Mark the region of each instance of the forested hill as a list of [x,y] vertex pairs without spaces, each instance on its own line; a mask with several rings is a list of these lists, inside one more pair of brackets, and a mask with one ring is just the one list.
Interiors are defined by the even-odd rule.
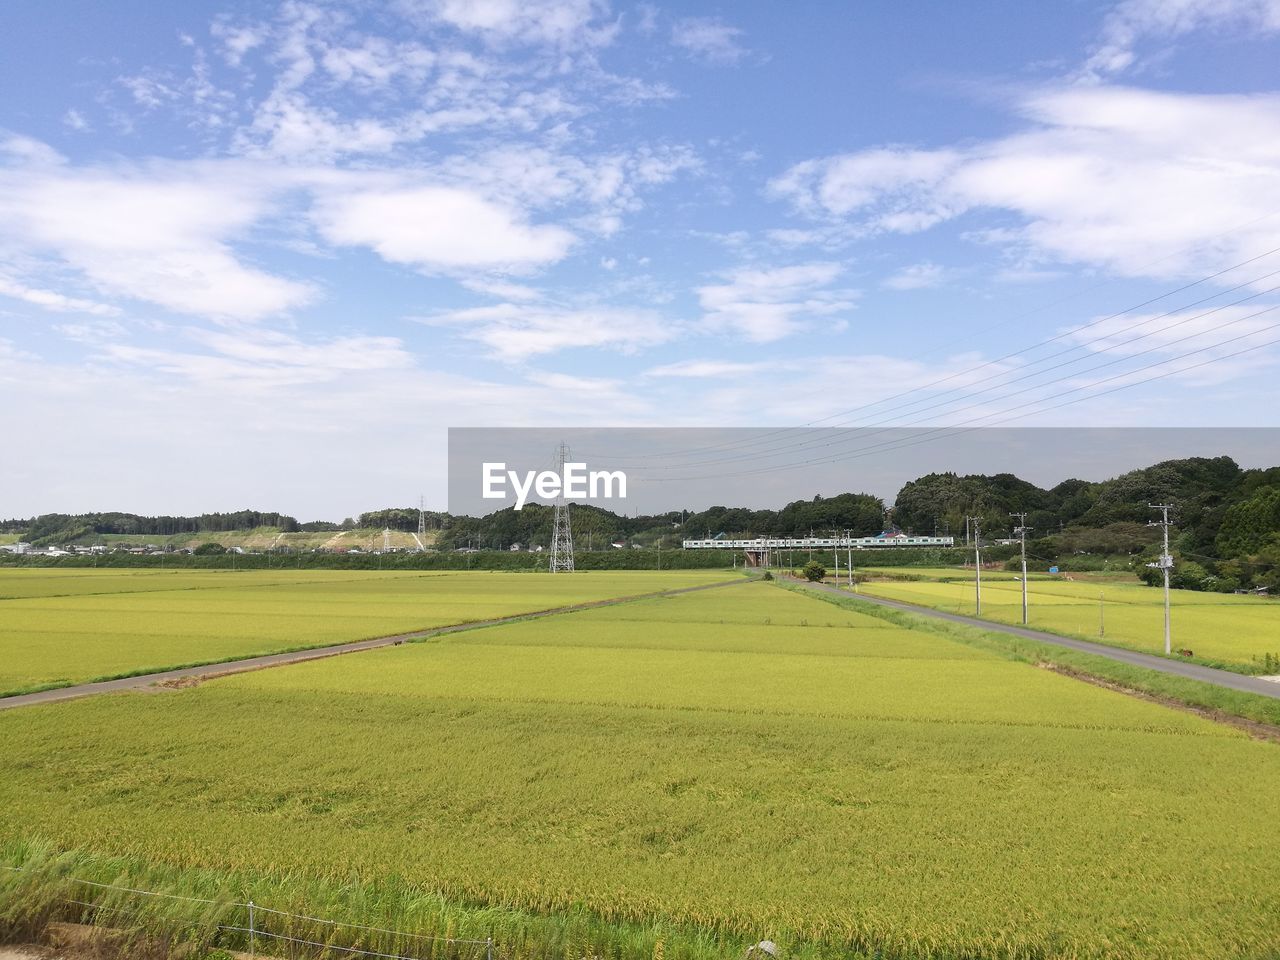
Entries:
[[[966,516],[980,516],[984,540],[1011,536],[1012,512],[1026,512],[1032,532],[1031,550],[1038,563],[1056,563],[1081,568],[1093,564],[1134,563],[1138,570],[1154,553],[1158,530],[1147,525],[1155,516],[1150,503],[1175,504],[1173,546],[1181,585],[1231,589],[1257,585],[1280,586],[1280,467],[1245,470],[1228,457],[1171,460],[1100,482],[1068,479],[1046,490],[1010,474],[981,475],[931,474],[909,482],[899,492],[890,511],[880,498],[858,492],[795,501],[776,511],[717,506],[701,511],[630,517],[586,505],[574,508],[574,540],[582,547],[603,548],[614,542],[676,545],[680,539],[718,535],[796,535],[837,530],[864,536],[878,533],[889,521],[905,530],[922,534],[947,533],[962,539]],[[37,544],[66,543],[99,534],[149,534],[159,536],[273,527],[285,532],[369,528],[416,531],[419,510],[405,506],[368,512],[355,519],[302,523],[284,514],[248,510],[188,517],[149,517],[123,513],[57,514],[0,522],[0,532],[17,533]],[[546,545],[550,540],[551,509],[533,503],[520,512],[509,508],[479,519],[429,512],[426,521],[440,548]]]
[[[1011,512],[1027,512],[1032,541],[1029,548],[1039,559],[1082,567],[1090,565],[1084,558],[1154,557],[1159,530],[1148,525],[1157,515],[1150,504],[1173,503],[1172,551],[1178,561],[1175,578],[1179,586],[1228,590],[1252,586],[1280,587],[1280,467],[1244,470],[1229,457],[1170,460],[1101,482],[1068,480],[1045,490],[1009,474],[983,475],[930,474],[904,485],[895,500],[894,519],[906,529],[963,531],[965,516],[980,516],[983,537],[1012,535]],[[1155,573],[1138,564],[1143,576],[1154,577]]]
[[39,543],[70,542],[94,534],[134,534],[164,536],[188,533],[237,531],[263,527],[274,527],[286,532],[293,532],[303,528],[295,518],[278,513],[244,510],[228,513],[211,513],[189,517],[165,516],[146,516],[117,512],[78,514],[46,514],[30,519],[13,519],[0,521],[0,532],[21,534],[28,540]]

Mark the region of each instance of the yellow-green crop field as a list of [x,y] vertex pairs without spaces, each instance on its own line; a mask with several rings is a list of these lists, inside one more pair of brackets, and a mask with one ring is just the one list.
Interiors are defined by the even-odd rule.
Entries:
[[100,679],[390,635],[734,578],[735,573],[722,571],[591,571],[569,577],[532,573],[326,571],[196,571],[0,568],[0,696]]
[[779,941],[786,957],[979,958],[1266,958],[1280,950],[1280,747],[1223,725],[1014,661],[925,629],[912,629],[765,583],[745,583],[452,634],[435,640],[209,681],[195,688],[153,694],[127,693],[0,713],[0,852],[15,863],[40,850],[79,851],[76,869],[131,884],[237,899],[419,932],[494,939],[499,960],[631,960],[731,958],[763,936]]
[[[1163,591],[1133,582],[1054,579],[1029,579],[1029,621],[1034,628],[1151,653],[1163,653]],[[1260,672],[1265,656],[1280,657],[1280,602],[1265,598],[1181,590],[1170,591],[1173,649],[1189,649],[1195,658],[1246,672]],[[861,593],[969,615],[975,612],[975,594],[972,571],[940,570],[928,572],[937,579],[921,581],[871,580],[858,586]],[[1021,623],[1021,584],[1004,571],[989,577],[984,570],[982,590],[982,617],[1004,623]]]
[[[876,578],[907,581],[922,580],[959,580],[973,577],[972,568],[967,569],[958,567],[917,567],[913,566],[891,567],[861,566],[855,563],[855,573]],[[1021,574],[1001,570],[983,571],[984,581],[1013,580]],[[1030,572],[1030,579],[1055,577],[1053,575]],[[845,569],[842,564],[842,578]]]

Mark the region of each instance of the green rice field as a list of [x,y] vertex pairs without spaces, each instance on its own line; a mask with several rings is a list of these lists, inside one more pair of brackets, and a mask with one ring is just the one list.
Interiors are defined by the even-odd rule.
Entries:
[[[779,941],[784,958],[1266,958],[1280,952],[1280,747],[1197,716],[1100,688],[947,638],[761,582],[739,584],[467,631],[429,641],[222,678],[180,691],[119,694],[0,713],[0,855],[12,864],[44,862],[63,851],[76,873],[152,889],[245,899],[313,915],[460,937],[493,937],[498,960],[704,960],[736,956],[763,936]],[[489,597],[482,577],[450,578],[449,596]],[[686,582],[668,573],[649,584]]]
[[[1163,590],[1116,578],[1071,580],[1046,575],[1029,578],[1029,618],[1031,627],[1151,653],[1163,653]],[[1280,602],[1266,598],[1173,589],[1170,594],[1173,650],[1188,649],[1197,660],[1249,673],[1280,673]],[[859,592],[972,616],[976,608],[972,570],[941,569],[913,572],[931,579],[915,581],[873,579],[858,586]],[[1011,572],[983,573],[982,617],[1002,623],[1021,623],[1021,584]]]
[[734,578],[732,572],[584,572],[571,577],[532,573],[324,571],[196,571],[0,568],[0,696],[100,679],[390,635]]

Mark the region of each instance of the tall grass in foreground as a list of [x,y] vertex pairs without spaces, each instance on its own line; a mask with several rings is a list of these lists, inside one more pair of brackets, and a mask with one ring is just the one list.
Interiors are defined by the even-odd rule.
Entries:
[[[0,943],[35,943],[46,939],[50,924],[61,922],[92,924],[109,930],[107,956],[200,956],[215,950],[247,951],[250,945],[248,901],[253,901],[254,953],[265,956],[310,957],[353,957],[357,951],[427,960],[486,960],[491,950],[494,960],[625,960],[712,960],[739,955],[744,941],[730,933],[689,929],[663,923],[631,924],[607,923],[584,909],[568,909],[552,915],[539,915],[509,907],[462,904],[390,876],[372,884],[353,877],[346,883],[307,878],[293,873],[247,876],[196,868],[177,868],[76,851],[60,851],[44,840],[0,845]],[[792,957],[816,958],[813,950],[799,944]]]

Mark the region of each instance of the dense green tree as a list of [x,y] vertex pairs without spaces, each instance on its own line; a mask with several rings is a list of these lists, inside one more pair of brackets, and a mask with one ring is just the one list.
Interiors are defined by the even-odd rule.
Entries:
[[1241,556],[1256,552],[1275,534],[1280,531],[1280,487],[1264,486],[1257,489],[1249,498],[1225,508],[1222,522],[1215,539],[1215,546],[1221,556]]

